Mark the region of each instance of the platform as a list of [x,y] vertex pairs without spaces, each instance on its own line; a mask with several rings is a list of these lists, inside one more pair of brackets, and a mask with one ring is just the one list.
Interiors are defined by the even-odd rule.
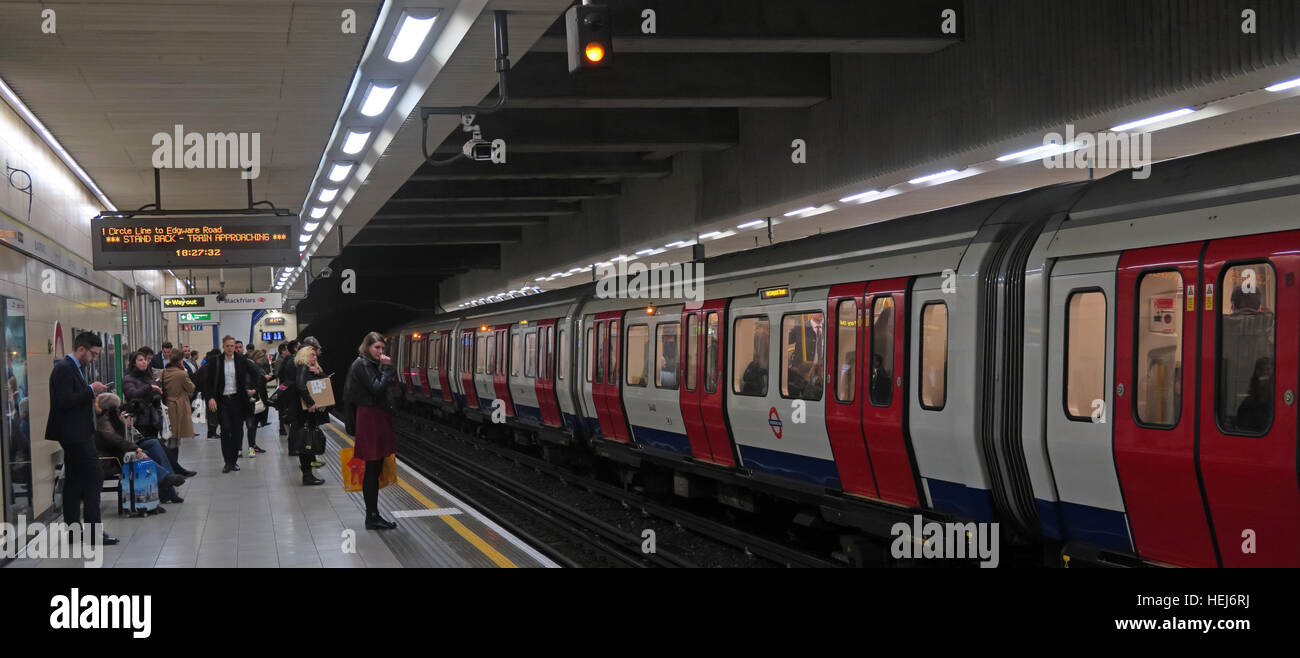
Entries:
[[[338,450],[351,445],[351,438],[335,425],[325,429],[330,442],[317,475],[327,481],[322,486],[302,487],[297,458],[287,455],[287,441],[270,426],[258,429],[258,445],[268,452],[253,458],[242,456],[238,473],[223,474],[219,439],[195,438],[182,443],[181,464],[199,473],[179,489],[185,503],[166,505],[167,513],[136,518],[116,514],[116,496],[106,492],[101,501],[106,532],[122,541],[105,549],[104,567],[212,567],[235,568],[364,567],[557,567],[554,563],[399,461],[399,482],[380,491],[379,505],[384,516],[398,522],[397,529],[386,531],[365,530],[363,494],[343,491]],[[82,560],[16,559],[7,568],[80,568]],[[343,551],[347,534],[355,534],[354,552]],[[201,437],[206,435],[205,426],[197,425]]]

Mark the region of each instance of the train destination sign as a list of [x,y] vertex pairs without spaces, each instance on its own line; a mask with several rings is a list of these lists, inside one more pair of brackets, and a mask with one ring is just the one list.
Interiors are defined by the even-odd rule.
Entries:
[[293,266],[299,264],[295,241],[297,219],[293,216],[236,216],[200,219],[116,218],[98,218],[92,221],[93,264],[96,270],[157,269],[171,267],[271,266]]

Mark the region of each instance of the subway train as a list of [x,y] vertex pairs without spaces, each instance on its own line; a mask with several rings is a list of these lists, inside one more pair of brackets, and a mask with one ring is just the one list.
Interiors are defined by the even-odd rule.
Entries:
[[1062,184],[707,259],[700,300],[634,298],[629,280],[619,296],[594,283],[423,318],[388,330],[387,339],[408,403],[461,422],[490,425],[493,410],[518,440],[569,444],[635,471],[652,467],[670,473],[675,494],[708,496],[745,509],[759,496],[795,502],[823,522],[864,537],[887,538],[893,523],[914,518],[997,523],[1005,542],[1041,550],[1050,564],[1073,560],[1116,566],[1300,567],[1300,475],[1296,404],[1300,342],[1300,135],[1162,162],[1145,181],[1122,171],[1094,181]]

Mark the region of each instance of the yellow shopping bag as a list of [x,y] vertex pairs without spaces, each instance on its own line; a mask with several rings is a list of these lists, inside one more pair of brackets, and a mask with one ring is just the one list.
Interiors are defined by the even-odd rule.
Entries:
[[[339,451],[339,455],[343,477],[344,488],[346,492],[357,492],[362,490],[366,465],[365,461],[354,457],[354,448],[344,448]],[[395,483],[397,479],[395,455],[389,455],[384,461],[379,483],[381,489]]]

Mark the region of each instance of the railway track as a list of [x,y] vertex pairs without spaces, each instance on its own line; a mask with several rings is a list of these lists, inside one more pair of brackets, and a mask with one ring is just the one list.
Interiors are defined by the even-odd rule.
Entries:
[[[524,453],[474,438],[458,430],[437,422],[399,413],[399,435],[408,439],[401,448],[422,461],[445,462],[446,467],[492,483],[517,500],[525,502],[562,523],[599,529],[599,536],[606,544],[613,543],[627,549],[632,546],[640,553],[642,537],[617,528],[608,523],[593,525],[591,516],[561,503],[557,507],[554,498],[481,465],[439,443],[439,439],[457,441],[541,474],[557,479],[568,487],[583,490],[617,504],[623,509],[663,522],[678,530],[742,555],[751,562],[757,558],[773,566],[814,568],[843,567],[841,563],[810,554],[799,549],[651,499],[642,495],[560,467]],[[697,566],[661,548],[654,555],[669,562],[658,566]]]

